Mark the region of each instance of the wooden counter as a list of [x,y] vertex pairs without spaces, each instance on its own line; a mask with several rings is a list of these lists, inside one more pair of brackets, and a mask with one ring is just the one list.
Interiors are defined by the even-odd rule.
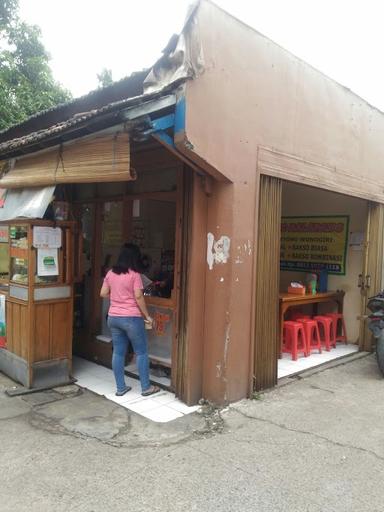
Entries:
[[[10,267],[10,277],[8,289],[1,285],[0,294],[6,295],[5,311],[6,323],[6,344],[0,350],[0,371],[29,388],[44,388],[71,382],[73,311],[73,249],[74,222],[57,222],[23,219],[22,222],[10,221],[10,225],[22,225],[27,248],[11,247],[19,239],[10,237],[9,241]],[[57,250],[58,267],[54,282],[36,282],[38,251],[33,244],[34,229],[41,226],[61,229],[61,243]],[[14,257],[26,260],[25,282],[13,278],[12,261]]]

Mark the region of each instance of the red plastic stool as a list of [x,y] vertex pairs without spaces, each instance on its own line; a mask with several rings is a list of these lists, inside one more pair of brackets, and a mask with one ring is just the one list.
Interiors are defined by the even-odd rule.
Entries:
[[298,318],[297,321],[303,324],[304,329],[306,337],[307,345],[307,351],[310,356],[311,350],[318,349],[320,354],[322,353],[322,350],[320,334],[318,324],[316,320],[309,319],[305,318]]
[[326,316],[319,315],[314,317],[314,319],[318,324],[320,335],[321,341],[325,346],[327,351],[330,351],[331,346],[336,347],[336,341],[333,320]]
[[283,341],[282,352],[292,354],[292,360],[296,361],[299,352],[303,352],[306,358],[308,354],[306,337],[304,327],[302,323],[291,321],[284,321],[283,326]]
[[347,339],[347,335],[345,323],[343,314],[339,313],[328,313],[325,315],[333,320],[333,327],[335,335],[336,342],[341,341],[339,342],[343,342],[346,344],[348,343]]

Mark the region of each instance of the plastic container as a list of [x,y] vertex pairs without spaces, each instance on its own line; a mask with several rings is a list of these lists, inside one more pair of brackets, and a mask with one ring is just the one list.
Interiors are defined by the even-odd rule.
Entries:
[[153,320],[150,321],[144,320],[145,329],[147,330],[151,330],[153,327]]
[[53,203],[54,217],[56,221],[64,221],[68,220],[69,216],[69,203],[64,201],[54,201]]
[[288,293],[290,294],[301,295],[305,295],[306,293],[306,291],[305,287],[300,287],[302,288],[289,286],[288,289]]
[[326,270],[322,270],[320,273],[319,278],[319,292],[324,293],[328,291],[328,274]]

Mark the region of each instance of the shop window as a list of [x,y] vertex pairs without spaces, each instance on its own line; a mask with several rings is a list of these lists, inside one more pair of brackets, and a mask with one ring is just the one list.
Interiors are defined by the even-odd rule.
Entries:
[[94,236],[95,214],[95,203],[86,203],[80,205],[75,214],[80,221],[79,231],[78,235],[75,239],[75,273],[76,279],[74,293],[74,326],[79,329],[86,327],[92,315],[92,298],[91,294],[92,288],[92,278],[94,270],[93,261],[93,250],[92,243]]
[[13,281],[20,284],[28,284],[28,258],[11,257],[10,263],[11,279]]
[[21,284],[28,284],[28,227],[23,225],[11,225],[9,228],[9,236],[11,252],[10,265],[10,276],[12,281]]
[[115,264],[123,244],[122,222],[123,220],[123,204],[121,200],[117,202],[105,202],[103,206],[102,237],[102,252],[101,256],[102,260],[102,277],[104,277],[107,271]]
[[28,249],[28,227],[21,225],[16,225],[14,226],[10,226],[9,231],[10,244],[11,248],[20,249]]
[[79,250],[80,248],[80,260],[78,263],[78,269],[76,273],[81,276],[83,275],[90,276],[92,272],[92,242],[94,230],[95,204],[82,204],[80,213],[81,225],[81,240]]
[[175,244],[176,212],[176,202],[145,199],[134,205],[134,213],[132,225],[132,242],[136,244],[140,247],[143,256],[144,270],[144,275],[152,282],[145,289],[145,294],[149,296],[154,296],[166,298],[170,298],[172,293],[174,276]]

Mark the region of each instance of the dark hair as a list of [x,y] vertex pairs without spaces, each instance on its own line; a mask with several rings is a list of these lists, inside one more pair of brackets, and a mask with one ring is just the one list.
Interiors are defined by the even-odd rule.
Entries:
[[116,274],[125,274],[132,270],[136,272],[141,272],[141,255],[139,247],[136,244],[126,243],[121,250],[116,265],[113,266],[112,271]]

